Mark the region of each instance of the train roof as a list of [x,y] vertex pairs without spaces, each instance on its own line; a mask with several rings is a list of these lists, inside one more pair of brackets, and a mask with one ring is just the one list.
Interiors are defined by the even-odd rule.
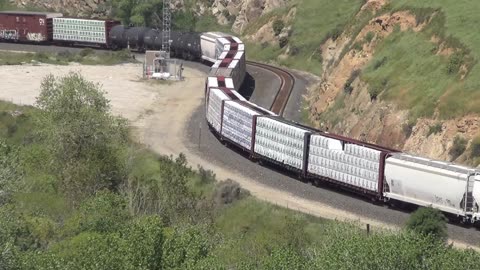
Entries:
[[446,170],[459,173],[466,174],[471,174],[477,172],[476,169],[464,166],[457,165],[450,162],[443,161],[426,158],[404,153],[393,153],[390,157],[403,161],[415,163]]
[[[112,19],[93,18],[88,18],[74,17],[57,17],[54,19],[63,20],[77,20],[88,21],[92,21],[109,22],[120,23],[120,21]],[[147,28],[146,26],[145,28]]]
[[47,18],[63,17],[63,13],[45,12],[26,11],[0,11],[0,14],[13,15],[33,16],[44,16]]
[[241,100],[243,101],[235,101],[242,106],[246,107],[251,110],[261,115],[275,115],[274,113],[263,108],[251,102],[244,100],[246,101]]

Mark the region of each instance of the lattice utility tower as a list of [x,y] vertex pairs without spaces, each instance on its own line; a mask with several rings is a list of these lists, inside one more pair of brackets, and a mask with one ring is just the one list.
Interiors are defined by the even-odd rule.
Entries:
[[162,51],[165,51],[166,55],[165,56],[167,59],[170,58],[170,41],[171,21],[171,17],[170,6],[171,0],[163,0],[163,24],[162,45]]

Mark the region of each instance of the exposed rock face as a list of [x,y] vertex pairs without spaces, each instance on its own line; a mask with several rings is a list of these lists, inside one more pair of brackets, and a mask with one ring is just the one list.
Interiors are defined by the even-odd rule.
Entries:
[[288,0],[215,0],[210,8],[212,14],[216,17],[219,23],[227,24],[233,21],[232,30],[237,33],[241,33],[249,23],[276,8],[282,7],[287,4]]
[[107,17],[110,11],[110,7],[106,4],[107,0],[40,0],[10,0],[10,4],[22,7],[26,7],[30,6],[39,7],[43,9],[60,12],[74,16],[85,17]]
[[[366,66],[372,58],[380,41],[392,33],[394,28],[398,26],[401,31],[421,31],[426,24],[417,25],[414,14],[404,11],[377,16],[368,23],[353,40],[350,34],[347,30],[336,40],[328,39],[321,47],[324,71],[322,75],[322,82],[314,89],[310,90],[308,101],[310,113],[310,120],[318,127],[353,138],[390,147],[414,154],[442,160],[453,160],[450,151],[453,147],[454,137],[459,136],[467,141],[466,149],[470,148],[471,140],[480,133],[480,118],[476,115],[469,115],[455,119],[439,121],[433,117],[416,119],[416,123],[409,123],[409,112],[398,108],[396,104],[380,100],[373,100],[368,92],[369,85],[357,77],[351,84],[353,91],[349,94],[344,94],[345,83],[354,70],[360,70]],[[372,11],[378,11],[385,4],[385,0],[368,0],[359,12]],[[367,33],[373,33],[373,37],[370,42],[363,42],[361,48],[351,48],[342,58],[342,52],[348,44],[365,40]],[[470,157],[468,149],[454,161],[469,164],[479,164]],[[452,53],[451,49],[439,43],[437,55],[448,55]],[[432,133],[432,127],[439,125],[442,126]],[[432,43],[438,44],[438,40],[432,38]]]
[[[197,1],[193,8],[194,13],[199,16],[208,15],[213,15],[221,25],[232,25],[232,30],[237,33],[241,33],[249,23],[257,19],[261,16],[277,8],[285,6],[289,0],[214,0],[211,6],[203,1]],[[64,13],[72,16],[85,17],[107,17],[111,9],[108,5],[106,0],[10,0],[11,4],[21,7],[33,6],[45,9]],[[172,0],[171,8],[175,10],[183,9],[185,6],[183,0]]]

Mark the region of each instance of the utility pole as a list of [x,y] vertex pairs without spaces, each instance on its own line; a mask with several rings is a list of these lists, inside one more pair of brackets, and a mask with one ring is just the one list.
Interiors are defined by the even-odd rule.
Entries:
[[165,53],[165,58],[168,59],[170,58],[170,41],[171,21],[171,17],[170,6],[171,0],[163,0],[163,23],[162,44],[162,49]]

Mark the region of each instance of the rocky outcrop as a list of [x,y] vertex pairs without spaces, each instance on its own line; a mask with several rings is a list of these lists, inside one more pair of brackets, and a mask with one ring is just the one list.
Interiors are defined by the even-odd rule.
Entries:
[[29,7],[35,7],[47,10],[59,12],[73,16],[84,17],[107,17],[110,12],[111,8],[108,4],[106,0],[81,0],[83,1],[75,0],[10,0],[11,5],[20,7],[24,8]]
[[[240,34],[246,28],[248,24],[259,18],[263,15],[277,8],[285,6],[291,0],[214,0],[211,5],[206,1],[197,1],[192,8],[194,12],[197,16],[212,15],[216,18],[217,22],[222,25],[232,25],[232,31]],[[109,0],[9,0],[13,6],[24,7],[37,7],[42,9],[60,12],[71,16],[88,17],[108,17],[112,8],[108,4]],[[177,10],[185,8],[184,0],[173,0],[171,6],[172,9]]]
[[[381,99],[372,98],[368,90],[371,87],[358,76],[352,79],[352,75],[355,70],[362,70],[372,59],[378,44],[397,28],[401,31],[409,31],[420,32],[428,22],[418,24],[414,15],[406,11],[400,11],[375,17],[353,38],[348,30],[334,40],[330,39],[321,45],[323,67],[322,82],[316,88],[309,90],[308,101],[311,122],[319,128],[368,142],[390,147],[414,154],[442,160],[446,160],[475,165],[480,161],[471,157],[469,149],[473,140],[480,132],[480,118],[475,114],[448,120],[438,120],[435,115],[429,118],[410,119],[408,110],[399,108],[394,102],[388,102]],[[369,0],[361,9],[358,16],[363,12],[376,12],[385,4],[385,0]],[[457,136],[465,140],[464,153],[458,156],[452,156],[451,151]],[[430,41],[438,45],[437,55],[450,55],[454,51],[434,37]],[[461,78],[468,72],[460,70]],[[350,87],[346,93],[347,80]],[[350,44],[360,44],[354,47]],[[371,35],[367,40],[366,35]]]
[[[232,23],[232,31],[236,33],[242,33],[249,23],[259,18],[263,15],[277,8],[285,6],[288,2],[288,0],[215,0],[212,5],[212,6],[207,9],[216,17],[218,22],[225,25]],[[205,10],[205,6],[199,8]]]

